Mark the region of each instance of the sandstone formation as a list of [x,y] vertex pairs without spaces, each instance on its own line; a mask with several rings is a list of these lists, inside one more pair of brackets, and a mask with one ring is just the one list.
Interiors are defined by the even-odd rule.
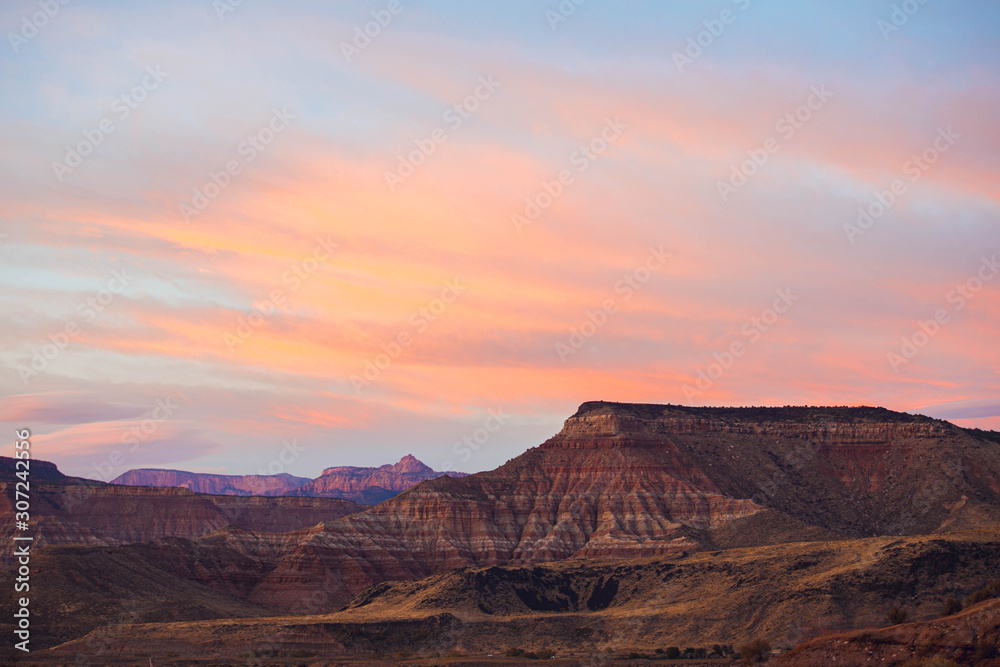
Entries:
[[[193,539],[231,525],[248,530],[263,532],[288,532],[335,520],[364,509],[352,501],[329,498],[213,496],[198,494],[186,489],[118,486],[63,476],[52,463],[33,459],[30,471],[31,519],[29,531],[17,531],[19,535],[31,535],[36,548],[49,544],[114,545],[148,541],[170,536]],[[11,536],[15,530],[15,477],[3,471],[12,468],[13,459],[0,458],[0,536]],[[0,554],[0,565],[6,565],[12,556],[9,549]]]

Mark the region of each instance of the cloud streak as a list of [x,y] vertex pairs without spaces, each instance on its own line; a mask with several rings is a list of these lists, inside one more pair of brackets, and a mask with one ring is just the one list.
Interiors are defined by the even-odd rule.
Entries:
[[[245,446],[264,460],[286,435],[311,441],[297,475],[338,464],[376,465],[413,451],[431,460],[490,406],[503,405],[515,424],[474,465],[489,468],[548,435],[584,399],[687,402],[684,388],[772,302],[775,290],[792,288],[801,300],[695,400],[707,404],[879,404],[898,409],[966,401],[985,402],[939,413],[970,423],[994,424],[1000,360],[993,341],[1000,314],[1000,292],[989,284],[898,374],[884,359],[976,269],[984,253],[998,253],[1000,134],[992,120],[1000,108],[1000,57],[992,37],[1000,12],[985,7],[978,16],[927,8],[890,41],[881,39],[871,7],[847,2],[833,22],[817,8],[753,6],[681,74],[669,57],[708,17],[697,11],[647,8],[640,21],[620,9],[589,7],[552,32],[537,5],[512,1],[503,12],[442,2],[410,7],[348,63],[336,47],[367,14],[356,6],[240,7],[221,22],[203,4],[184,2],[144,13],[107,3],[67,8],[15,58],[0,59],[0,75],[13,103],[0,110],[0,262],[0,307],[11,314],[0,334],[0,423],[35,425],[62,464],[79,473],[116,442],[114,433],[161,397],[185,391],[190,411],[150,448],[210,469],[234,469]],[[15,372],[104,285],[113,268],[136,277],[26,389]],[[148,66],[170,74],[61,182],[50,167],[132,87]],[[852,245],[843,230],[944,128],[953,127],[959,139]],[[820,86],[834,93],[724,202],[715,187]],[[391,193],[384,180],[486,76],[502,83]],[[628,127],[518,234],[511,223],[603,129],[609,117]],[[177,207],[234,159],[242,168],[202,211],[186,220]],[[610,297],[618,310],[563,363],[555,348]],[[359,396],[349,381],[403,332],[414,338]],[[249,161],[239,146],[268,127],[274,108],[293,110],[294,119]],[[413,318],[453,279],[469,288],[416,334]],[[662,245],[671,259],[628,297],[617,286]],[[251,334],[230,346],[224,338],[251,320]],[[316,239],[331,239],[336,249],[318,260]],[[936,57],[911,35],[933,34]],[[281,294],[273,310],[260,304]]]

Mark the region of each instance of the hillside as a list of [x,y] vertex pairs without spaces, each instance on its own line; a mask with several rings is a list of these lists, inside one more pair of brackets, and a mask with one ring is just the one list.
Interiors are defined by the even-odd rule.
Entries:
[[315,572],[334,569],[343,582],[341,604],[377,581],[418,578],[463,566],[543,562],[572,558],[636,558],[676,552],[882,535],[924,534],[950,530],[996,529],[1000,526],[1000,447],[948,423],[911,415],[864,408],[801,408],[789,416],[785,409],[701,409],[693,414],[668,406],[640,406],[588,402],[552,439],[494,470],[459,479],[445,477],[427,481],[374,508],[333,523],[277,565],[272,581],[261,582],[261,594],[290,603],[318,584]]
[[[562,654],[598,658],[607,649],[652,653],[656,648],[744,642],[754,637],[766,637],[775,647],[791,647],[818,634],[853,628],[885,625],[885,611],[902,601],[913,618],[936,618],[946,596],[965,596],[994,574],[994,565],[1000,557],[1000,533],[956,533],[941,537],[875,538],[827,543],[806,543],[640,559],[574,560],[548,564],[458,569],[416,581],[378,584],[364,591],[344,610],[333,614],[133,625],[121,629],[109,643],[109,650],[135,656],[176,652],[178,665],[191,658],[233,658],[254,647],[273,645],[276,636],[283,650],[316,652],[328,658],[351,655],[391,655],[403,650],[422,655],[459,651],[479,655],[504,652],[509,646],[531,650],[549,647]],[[148,562],[153,553],[135,546],[99,550],[100,556],[85,562],[64,548],[48,551],[70,579],[81,569],[98,567],[102,560]],[[109,593],[93,587],[59,591],[72,606],[83,596],[95,609],[112,602]],[[40,664],[56,664],[88,643],[85,637],[36,656]],[[231,554],[232,572],[246,572],[253,559]],[[315,609],[303,599],[296,613],[314,614]],[[169,548],[187,550],[179,541],[173,541]],[[211,547],[203,546],[199,557],[210,555]]]

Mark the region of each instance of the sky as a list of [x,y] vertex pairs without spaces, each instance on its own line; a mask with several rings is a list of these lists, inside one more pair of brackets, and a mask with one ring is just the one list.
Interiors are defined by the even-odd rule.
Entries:
[[0,13],[0,429],[30,429],[34,457],[54,461],[67,473],[106,481],[132,468],[153,467],[236,474],[287,473],[312,477],[329,465],[385,465],[410,452],[435,469],[473,472],[493,468],[553,435],[583,401],[596,400],[697,405],[876,405],[949,419],[963,426],[1000,429],[1000,186],[1000,4],[989,2],[715,0],[695,3],[520,0],[484,3],[432,0],[272,3],[255,0],[147,2],[7,0]]

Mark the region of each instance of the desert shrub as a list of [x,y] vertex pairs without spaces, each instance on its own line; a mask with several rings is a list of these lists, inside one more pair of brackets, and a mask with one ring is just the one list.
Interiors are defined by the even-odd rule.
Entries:
[[507,657],[517,657],[522,656],[526,653],[524,649],[516,648],[511,647],[506,650],[505,655]]
[[738,648],[738,652],[746,665],[753,665],[763,663],[770,657],[771,649],[771,645],[765,640],[758,638]]
[[550,649],[541,649],[535,652],[536,659],[545,660],[553,658],[555,656],[555,652]]
[[886,615],[887,619],[891,625],[896,625],[905,623],[908,617],[906,610],[898,606],[895,606],[888,611]]
[[977,643],[973,657],[974,661],[987,660],[997,657],[1000,657],[1000,651],[996,644],[984,641],[981,641]]
[[952,615],[962,610],[962,603],[955,598],[949,596],[945,601],[943,606],[942,613],[943,616],[947,616]]
[[675,659],[679,658],[681,653],[679,647],[671,646],[666,649],[666,655],[667,659]]
[[1000,581],[995,581],[976,591],[968,597],[966,598],[965,603],[966,607],[971,606],[980,602],[993,598],[1000,597]]

